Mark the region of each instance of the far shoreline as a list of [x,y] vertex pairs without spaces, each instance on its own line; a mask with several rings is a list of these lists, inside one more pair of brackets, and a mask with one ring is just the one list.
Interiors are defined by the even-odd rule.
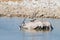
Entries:
[[[31,18],[32,20],[32,16],[27,15],[23,15],[17,14],[18,15],[12,14],[14,15],[10,14],[12,15],[6,15],[2,14],[2,16],[0,13],[0,17],[7,17],[12,18],[16,17],[21,18]],[[49,18],[56,19],[60,19],[60,17],[48,16],[36,16],[33,18]]]

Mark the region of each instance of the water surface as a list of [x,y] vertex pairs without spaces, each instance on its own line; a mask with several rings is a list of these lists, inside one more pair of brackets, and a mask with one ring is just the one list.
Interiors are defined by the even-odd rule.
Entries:
[[[19,30],[19,26],[22,22],[24,18],[15,18],[17,17],[13,18],[9,18],[3,17],[5,18],[1,17],[0,20],[0,40],[60,40],[60,19],[44,19],[44,20],[51,22],[54,28],[53,31],[49,32],[45,32],[35,33],[30,33],[26,32],[28,33],[24,32],[23,32]],[[30,20],[28,19],[26,19],[26,22]]]

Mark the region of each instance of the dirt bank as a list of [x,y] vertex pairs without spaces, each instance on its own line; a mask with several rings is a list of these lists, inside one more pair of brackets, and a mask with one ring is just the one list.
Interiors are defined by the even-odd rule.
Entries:
[[41,17],[46,18],[60,18],[60,6],[57,2],[53,1],[55,0],[51,1],[46,0],[48,1],[39,1],[41,0],[36,1],[32,1],[28,0],[29,1],[26,0],[25,1],[19,2],[15,1],[17,2],[10,1],[6,2],[0,2],[0,17],[6,16],[7,17],[16,17],[14,16],[19,17],[25,17],[32,18],[33,16],[39,18]]

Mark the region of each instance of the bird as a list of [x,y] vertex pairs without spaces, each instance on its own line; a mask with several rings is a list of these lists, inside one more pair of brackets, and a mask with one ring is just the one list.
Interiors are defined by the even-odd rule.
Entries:
[[39,31],[44,30],[42,31],[47,31],[51,30],[52,32],[53,28],[51,23],[47,21],[43,21],[37,20],[35,18],[35,20],[22,24],[23,25],[19,27],[26,30],[30,30],[28,31],[32,30]]

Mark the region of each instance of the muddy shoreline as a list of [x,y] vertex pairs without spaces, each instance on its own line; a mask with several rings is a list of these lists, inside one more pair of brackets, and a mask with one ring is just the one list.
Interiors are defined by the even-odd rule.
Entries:
[[[27,18],[32,18],[32,16],[26,15],[17,14],[13,14],[9,15],[9,16],[4,14],[0,14],[0,17],[16,17]],[[36,16],[33,18],[49,18],[60,19],[60,17],[50,16],[45,16],[47,17],[43,16]]]

